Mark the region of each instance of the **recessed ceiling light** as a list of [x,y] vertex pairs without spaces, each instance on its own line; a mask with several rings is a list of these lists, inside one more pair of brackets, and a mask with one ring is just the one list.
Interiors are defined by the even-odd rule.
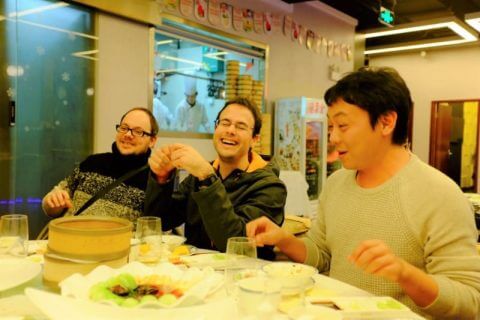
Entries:
[[479,32],[480,32],[480,12],[474,12],[476,13],[472,13],[465,15],[465,21],[471,26]]
[[369,49],[365,50],[365,54],[376,54],[392,52],[427,48],[432,47],[446,46],[476,41],[478,40],[477,35],[473,32],[464,24],[456,18],[443,18],[441,19],[431,20],[427,22],[399,25],[393,28],[386,30],[373,30],[365,34],[365,39],[383,37],[401,34],[411,33],[420,31],[447,28],[459,36],[460,38],[448,37],[438,38],[440,39],[424,40],[413,42],[401,43],[396,45],[373,47]]

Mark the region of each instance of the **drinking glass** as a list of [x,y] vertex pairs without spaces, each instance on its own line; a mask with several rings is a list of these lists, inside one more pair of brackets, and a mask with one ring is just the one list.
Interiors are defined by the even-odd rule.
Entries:
[[161,220],[159,217],[149,216],[145,216],[137,219],[136,226],[135,237],[138,241],[137,252],[137,260],[146,263],[157,263],[160,259],[162,255],[163,248],[162,239],[162,231]]
[[28,251],[28,236],[29,232],[28,227],[28,216],[20,214],[9,214],[7,215],[3,215],[0,219],[0,252],[17,256],[23,257],[27,255]]
[[236,296],[237,290],[237,281],[249,275],[255,275],[257,267],[256,263],[257,253],[256,243],[253,238],[243,237],[233,237],[228,239],[226,251],[227,263],[225,269],[225,286],[227,294]]

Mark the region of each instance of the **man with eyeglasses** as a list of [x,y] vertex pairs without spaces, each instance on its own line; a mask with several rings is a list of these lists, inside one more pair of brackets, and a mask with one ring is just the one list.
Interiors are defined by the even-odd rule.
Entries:
[[[100,190],[128,172],[146,165],[157,138],[156,135],[159,129],[156,121],[150,110],[143,108],[133,108],[123,115],[116,127],[117,134],[110,153],[93,154],[77,166],[72,173],[57,185],[43,198],[42,205],[44,211],[48,216],[55,217],[66,215],[74,215],[80,207]],[[144,170],[123,182],[108,192],[80,214],[83,215],[112,216],[128,219],[133,222],[142,214],[148,175],[148,170]]]
[[[145,214],[161,216],[164,230],[173,229],[185,223],[185,235],[189,244],[202,248],[224,251],[229,237],[246,235],[245,226],[251,220],[264,216],[281,225],[284,219],[284,207],[286,199],[286,187],[278,177],[279,169],[274,163],[266,161],[251,149],[258,140],[262,123],[259,109],[247,99],[240,98],[226,103],[217,116],[213,139],[213,143],[218,155],[217,159],[211,163],[206,160],[191,146],[180,144],[166,145],[153,152],[149,160],[152,175],[148,183],[145,207]],[[272,247],[259,248],[258,254],[260,258],[271,259],[275,257]],[[186,170],[190,175],[176,186],[176,169]]]

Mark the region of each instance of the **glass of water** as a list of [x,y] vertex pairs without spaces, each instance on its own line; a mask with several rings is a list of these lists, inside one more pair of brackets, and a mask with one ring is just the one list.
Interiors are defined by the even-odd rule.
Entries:
[[18,214],[9,214],[1,216],[0,221],[0,253],[13,255],[14,256],[26,256],[28,253],[28,242],[29,236],[28,219],[28,215]]

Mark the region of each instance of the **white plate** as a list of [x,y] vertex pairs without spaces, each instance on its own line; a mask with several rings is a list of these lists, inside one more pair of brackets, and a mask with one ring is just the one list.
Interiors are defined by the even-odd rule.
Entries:
[[10,289],[25,283],[31,280],[37,276],[41,271],[41,265],[28,260],[18,259],[0,259],[0,291],[2,291]]
[[32,303],[46,315],[48,319],[57,320],[62,320],[66,319],[73,320],[96,319],[109,320],[133,320],[165,319],[174,320],[195,320],[206,319],[213,320],[236,319],[236,305],[232,298],[225,298],[209,303],[192,307],[170,309],[126,308],[95,303],[87,300],[73,298],[62,296],[31,288],[26,288],[25,293]]

